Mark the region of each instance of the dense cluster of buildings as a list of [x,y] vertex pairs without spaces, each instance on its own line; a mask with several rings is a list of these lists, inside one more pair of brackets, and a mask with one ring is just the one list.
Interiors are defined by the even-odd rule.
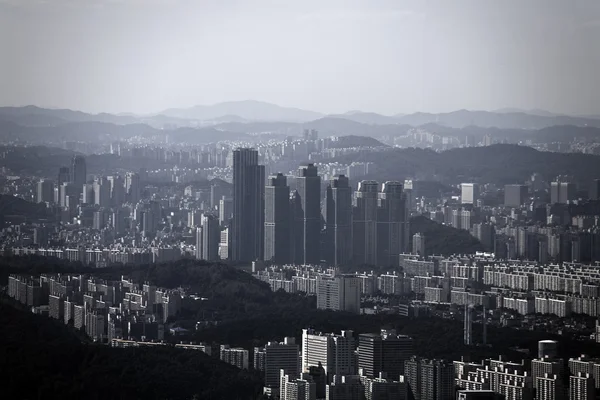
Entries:
[[160,341],[164,339],[164,333],[167,322],[175,318],[181,307],[181,295],[179,291],[160,288],[149,284],[139,284],[124,278],[119,281],[106,281],[83,275],[62,275],[43,275],[34,277],[21,275],[10,275],[8,283],[8,295],[31,309],[34,313],[46,315],[73,325],[75,329],[83,329],[92,340],[100,342],[111,341],[115,339],[130,341]]

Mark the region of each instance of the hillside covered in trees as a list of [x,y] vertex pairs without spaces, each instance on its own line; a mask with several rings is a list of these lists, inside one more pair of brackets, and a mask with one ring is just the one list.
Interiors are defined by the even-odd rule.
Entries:
[[468,231],[440,224],[423,216],[417,216],[410,219],[410,230],[411,234],[410,243],[412,247],[412,236],[416,233],[421,233],[425,235],[425,243],[427,254],[432,255],[442,255],[447,256],[455,254],[474,254],[475,252],[484,250],[483,246],[479,240],[471,235]]
[[175,399],[189,400],[196,395],[195,399],[255,399],[260,397],[262,383],[259,377],[247,371],[240,370],[197,351],[177,350],[173,348],[140,348],[118,349],[105,346],[82,343],[70,328],[55,320],[19,310],[0,302],[0,351],[2,355],[0,359],[0,383],[7,398],[32,399],[38,398],[87,399]]
[[395,149],[383,152],[361,153],[359,161],[356,155],[341,156],[335,160],[344,163],[355,161],[372,162],[376,165],[376,174],[368,177],[380,180],[401,180],[412,176],[422,180],[434,179],[449,184],[458,184],[464,182],[494,183],[500,185],[526,182],[534,172],[540,173],[547,180],[553,179],[558,175],[571,175],[585,188],[597,176],[600,169],[600,156],[585,154],[576,154],[541,152],[526,146],[500,144],[491,146],[460,148],[439,152],[427,149],[408,148],[404,149]]

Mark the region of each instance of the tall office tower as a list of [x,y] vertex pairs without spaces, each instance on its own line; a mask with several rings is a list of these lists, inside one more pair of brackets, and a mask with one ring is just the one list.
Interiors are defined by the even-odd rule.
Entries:
[[353,209],[353,230],[352,234],[353,238],[353,259],[355,264],[364,264],[377,265],[377,233],[378,209],[377,205],[378,201],[377,195],[378,183],[375,181],[361,181],[358,185],[358,189],[355,194]]
[[125,232],[126,230],[126,219],[128,215],[127,211],[126,210],[121,208],[117,208],[113,213],[111,219],[113,228],[117,234],[121,234]]
[[464,316],[464,344],[468,346],[472,345],[472,328],[473,308],[467,304],[465,305]]
[[54,181],[45,179],[38,182],[37,189],[37,203],[48,202],[54,202]]
[[115,206],[121,206],[125,201],[125,183],[124,179],[120,176],[109,176],[108,181],[110,186],[110,190],[111,204]]
[[528,194],[528,187],[525,185],[512,184],[510,185],[505,185],[504,202],[505,207],[513,207],[517,208],[524,204],[527,198]]
[[263,243],[264,237],[263,231],[264,227],[264,203],[265,171],[264,166],[258,164],[258,151],[250,148],[240,148],[233,151],[233,218],[231,228],[231,257],[235,261],[249,262],[262,259],[264,247]]
[[110,182],[105,178],[100,178],[95,181],[94,184],[95,204],[101,207],[110,207]]
[[290,240],[291,216],[289,198],[290,192],[285,175],[278,173],[277,175],[269,177],[265,190],[265,195],[264,258],[267,261],[271,261],[277,264],[282,264],[291,262],[291,244]]
[[475,183],[461,183],[461,204],[471,204],[476,205],[479,198],[479,185]]
[[574,376],[570,376],[569,381],[569,400],[594,400],[596,397],[596,393],[593,375],[589,374],[590,373],[583,374],[579,372]]
[[303,372],[308,372],[310,367],[322,366],[330,383],[335,375],[356,375],[356,368],[354,355],[355,341],[352,331],[342,331],[340,335],[332,334],[326,334],[314,331],[313,329],[303,329],[302,340],[302,349],[301,368]]
[[82,156],[74,156],[72,160],[71,169],[71,180],[77,187],[80,193],[82,190],[84,185],[87,181],[87,170],[85,158]]
[[424,234],[418,232],[413,235],[412,249],[412,253],[417,255],[426,256],[426,238]]
[[329,265],[335,266],[339,266],[347,264],[352,260],[352,191],[347,177],[343,175],[339,176],[331,180],[327,188],[326,201],[326,232],[327,236],[326,247],[327,261]]
[[387,373],[388,378],[398,380],[400,375],[404,375],[405,371],[404,367],[405,361],[409,360],[412,355],[413,341],[411,337],[403,335],[397,335],[394,330],[390,331],[382,330],[380,334],[361,334],[358,339],[359,343],[358,352],[358,369],[362,371],[362,375],[373,378],[377,378],[381,372]]
[[600,179],[595,179],[594,181],[593,179],[591,186],[590,185],[589,196],[590,200],[600,200]]
[[136,173],[128,172],[125,178],[125,182],[126,200],[133,204],[137,204],[141,197],[141,184],[140,175]]
[[61,207],[69,207],[69,208],[73,207],[78,203],[76,202],[77,196],[77,189],[74,184],[68,182],[64,182],[59,188],[59,203]]
[[550,194],[551,198],[551,204],[555,204],[557,203],[562,204],[566,204],[576,199],[576,185],[573,183],[567,182],[560,180],[554,181],[556,182],[551,182]]
[[63,183],[66,183],[71,181],[71,174],[69,168],[70,167],[60,167],[59,170],[57,182],[58,187],[62,186]]
[[295,214],[294,229],[298,233],[297,238],[295,255],[297,264],[317,264],[321,261],[320,252],[320,238],[321,230],[320,189],[321,180],[316,167],[313,163],[298,168],[296,176],[296,190],[299,197],[299,212]]
[[219,221],[222,227],[228,226],[229,222],[232,217],[233,201],[231,197],[223,196],[219,202]]
[[343,311],[355,313],[360,313],[360,297],[361,279],[354,275],[340,275],[332,277],[321,275],[317,277],[317,309],[327,309],[337,311]]
[[[365,391],[368,390],[361,381],[361,379],[366,383],[367,379],[363,378],[360,376],[335,376],[333,382],[326,386],[326,400],[361,400],[365,399]],[[382,392],[370,397],[371,398],[375,397],[378,395],[382,395]],[[389,396],[385,398],[394,398]]]
[[389,181],[382,184],[381,192],[378,195],[378,218],[377,229],[378,265],[392,266],[399,266],[399,255],[408,251],[409,233],[408,211],[407,206],[406,197],[403,191],[403,185],[399,182]]
[[49,229],[45,226],[39,226],[35,228],[34,227],[33,243],[39,246],[45,246],[48,244],[49,234]]
[[295,343],[295,338],[291,337],[286,337],[282,343],[274,342],[270,342],[262,349],[255,349],[255,362],[257,353],[262,354],[262,363],[264,374],[265,386],[272,388],[279,388],[280,384],[280,371],[284,369],[285,375],[300,376],[299,363],[300,365],[299,350],[299,345]]
[[215,261],[219,259],[220,228],[216,215],[204,213],[201,219],[201,229],[197,229],[197,235],[200,236],[200,243],[198,243],[200,251],[198,258],[209,261]]
[[421,377],[420,400],[451,400],[455,399],[454,367],[452,363],[447,363],[440,360],[421,360]]

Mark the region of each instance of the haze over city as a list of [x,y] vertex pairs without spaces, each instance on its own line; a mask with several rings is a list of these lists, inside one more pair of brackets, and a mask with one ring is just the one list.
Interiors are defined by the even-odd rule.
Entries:
[[0,70],[0,105],[34,105],[97,112],[155,114],[169,108],[211,104],[225,101],[253,99],[330,114],[358,110],[390,115],[417,112],[447,112],[460,109],[493,110],[505,108],[536,109],[575,115],[600,115],[600,80],[596,77],[600,66],[600,52],[595,50],[600,37],[600,3],[591,1],[538,0],[528,1],[340,1],[249,1],[121,0],[57,1],[0,0],[0,46],[3,60]]
[[598,400],[600,396],[600,19],[600,0],[497,0],[0,0],[0,394],[9,399],[306,400]]

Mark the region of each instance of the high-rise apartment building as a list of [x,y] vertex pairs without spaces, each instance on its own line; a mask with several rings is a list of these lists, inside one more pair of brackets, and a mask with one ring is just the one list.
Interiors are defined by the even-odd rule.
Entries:
[[415,400],[453,400],[455,397],[454,386],[454,365],[443,361],[422,359],[414,356],[405,362],[405,378],[408,384],[408,398]]
[[313,164],[308,164],[298,168],[296,175],[296,191],[298,204],[294,214],[295,250],[296,263],[301,264],[317,264],[321,261],[320,243],[321,223],[320,196],[321,180],[318,174],[317,167]]
[[290,192],[286,176],[280,173],[275,176],[269,177],[265,190],[265,195],[264,258],[267,261],[271,261],[277,264],[282,264],[291,262],[291,214],[289,198]]
[[250,148],[240,148],[233,151],[233,218],[231,228],[231,257],[235,261],[249,262],[262,259],[264,248],[263,242],[264,238],[264,205],[265,171],[264,166],[258,164],[258,151]]
[[575,375],[569,377],[569,400],[592,400],[596,398],[595,381],[593,375],[587,373],[586,374],[580,372]]
[[133,204],[137,204],[140,200],[141,196],[141,187],[140,174],[130,172],[126,174],[125,181],[125,191],[126,197],[125,195],[127,201]]
[[83,191],[83,186],[87,181],[87,170],[86,161],[83,156],[78,155],[74,156],[72,160],[70,173],[71,175],[71,180],[77,187],[79,192]]
[[536,391],[536,400],[565,400],[565,392],[561,377],[557,375],[553,375],[546,373],[542,376],[540,376],[535,379]]
[[377,265],[377,252],[378,248],[377,243],[378,203],[378,183],[375,181],[361,181],[358,185],[358,189],[355,193],[353,209],[353,229],[352,233],[353,239],[353,259],[355,264],[364,264]]
[[58,187],[62,186],[62,184],[67,183],[71,181],[71,173],[69,167],[61,167],[58,174],[57,183]]
[[356,375],[356,370],[355,359],[354,355],[355,341],[352,331],[342,331],[340,335],[332,334],[325,334],[317,332],[312,329],[303,329],[302,340],[302,349],[301,368],[303,372],[308,372],[310,367],[322,366],[330,383],[335,375]]
[[550,193],[551,200],[551,204],[555,204],[557,203],[562,204],[566,204],[576,199],[576,193],[577,189],[574,183],[559,180],[557,181],[551,182]]
[[37,203],[48,202],[54,202],[54,181],[47,179],[45,179],[38,182],[37,189]]
[[300,378],[300,377],[287,374],[282,369],[280,380],[280,391],[279,400],[316,400],[316,384],[307,377]]
[[327,309],[337,311],[343,311],[355,313],[360,313],[360,297],[361,279],[354,275],[339,275],[331,277],[319,275],[317,278],[317,309]]
[[403,185],[399,182],[389,181],[382,184],[381,192],[378,195],[378,213],[377,236],[377,242],[378,264],[388,266],[392,265],[395,266],[399,265],[399,255],[408,251],[409,235],[409,218],[406,197],[403,192]]
[[590,185],[589,196],[590,200],[600,200],[600,179],[595,179],[594,181],[593,179],[591,186]]
[[328,264],[335,266],[347,264],[352,260],[352,191],[347,177],[343,175],[339,176],[331,180],[327,188],[326,201],[326,255]]
[[461,204],[469,204],[476,205],[479,198],[479,185],[475,183],[461,183]]
[[412,248],[412,254],[414,254],[424,256],[426,255],[426,239],[424,234],[418,232],[413,235]]
[[264,373],[265,386],[272,388],[278,388],[280,384],[280,371],[283,370],[286,375],[296,376],[300,376],[300,350],[293,337],[286,337],[283,342],[269,342],[263,349],[255,349],[255,365],[256,363],[257,354],[261,354],[262,365]]
[[111,185],[107,178],[102,177],[96,180],[94,184],[95,204],[101,207],[109,207],[111,203]]
[[248,369],[249,357],[248,350],[241,348],[232,348],[228,345],[220,345],[220,360],[237,367],[241,369]]
[[391,379],[398,380],[400,375],[404,375],[404,363],[412,356],[413,340],[409,336],[401,335],[397,335],[395,331],[389,331],[383,330],[378,334],[361,334],[358,339],[359,343],[358,352],[358,363],[359,373],[362,369],[362,375],[374,378],[379,376],[381,372],[385,373]]
[[504,205],[507,207],[513,207],[517,208],[523,205],[527,199],[528,193],[528,188],[526,185],[513,184],[509,185],[505,185],[504,198]]
[[201,218],[201,224],[196,231],[196,258],[208,261],[215,261],[219,259],[220,228],[218,220],[216,216],[212,214],[204,213]]

